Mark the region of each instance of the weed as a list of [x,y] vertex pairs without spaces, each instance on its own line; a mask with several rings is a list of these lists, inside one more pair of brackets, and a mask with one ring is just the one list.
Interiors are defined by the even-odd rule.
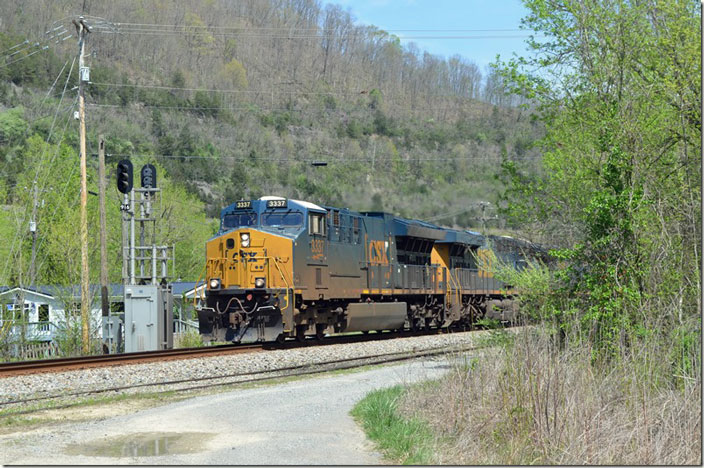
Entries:
[[174,348],[188,348],[203,347],[204,343],[201,336],[198,331],[192,330],[182,333],[178,338],[178,343],[175,343]]
[[389,388],[377,390],[369,394],[355,406],[351,412],[352,416],[360,423],[370,439],[374,440],[388,458],[403,464],[432,464],[435,440],[432,432],[426,424],[417,418],[405,418],[400,416],[397,411],[397,404],[406,389],[402,385]]
[[493,349],[495,354],[479,359],[460,363],[434,386],[412,386],[397,403],[398,418],[417,417],[427,422],[436,440],[447,440],[443,452],[435,454],[434,462],[444,464],[695,464],[701,463],[701,379],[686,375],[672,383],[662,379],[664,372],[661,357],[667,353],[653,344],[612,363],[595,365],[591,358],[591,349],[582,342],[561,348],[555,346],[550,331],[538,326],[516,335],[512,345]]

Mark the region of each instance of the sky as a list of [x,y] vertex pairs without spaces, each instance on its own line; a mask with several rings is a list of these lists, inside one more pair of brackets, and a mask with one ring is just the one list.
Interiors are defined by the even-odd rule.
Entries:
[[[403,45],[414,41],[420,49],[446,58],[458,54],[474,62],[482,69],[495,60],[497,53],[505,60],[511,57],[514,51],[520,55],[527,55],[524,41],[528,32],[519,30],[520,19],[528,13],[520,0],[323,0],[323,4],[337,4],[350,11],[359,24],[372,24],[400,37]],[[467,39],[442,39],[418,38],[417,36],[485,36],[481,38]],[[399,31],[404,30],[465,30],[461,31]],[[473,31],[475,30],[509,30],[507,31]],[[416,36],[407,40],[402,36]]]

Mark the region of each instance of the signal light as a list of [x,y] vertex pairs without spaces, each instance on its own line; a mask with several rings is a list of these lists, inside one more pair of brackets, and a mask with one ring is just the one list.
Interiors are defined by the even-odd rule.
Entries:
[[156,188],[157,185],[156,182],[157,175],[155,166],[151,164],[147,164],[142,167],[141,172],[141,184],[143,188]]
[[124,159],[119,162],[117,166],[117,185],[118,191],[125,194],[130,192],[133,187],[133,166],[130,160]]

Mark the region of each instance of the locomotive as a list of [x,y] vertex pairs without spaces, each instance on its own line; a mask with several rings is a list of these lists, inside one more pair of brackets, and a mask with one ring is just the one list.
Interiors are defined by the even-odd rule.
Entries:
[[219,233],[206,242],[205,298],[197,307],[200,332],[205,341],[249,342],[283,340],[290,338],[302,340],[309,336],[321,338],[326,334],[472,325],[483,316],[509,322],[516,317],[518,306],[509,286],[494,278],[490,263],[495,257],[517,269],[525,267],[527,258],[541,249],[528,242],[504,236],[485,236],[473,231],[444,228],[427,222],[402,218],[383,212],[360,212],[268,195],[257,200],[240,200],[222,209]]

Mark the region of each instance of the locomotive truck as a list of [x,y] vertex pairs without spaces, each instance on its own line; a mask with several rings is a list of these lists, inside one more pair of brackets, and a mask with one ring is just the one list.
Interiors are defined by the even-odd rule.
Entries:
[[219,233],[206,242],[205,296],[197,308],[200,333],[206,341],[250,342],[294,339],[303,340],[307,335],[322,338],[325,334],[425,328],[458,325],[470,326],[483,316],[511,322],[517,314],[517,303],[508,286],[493,277],[489,263],[496,257],[520,270],[526,263],[527,254],[537,251],[533,244],[509,237],[485,236],[472,231],[443,228],[427,222],[403,218],[382,212],[360,212],[268,195],[257,200],[240,200],[222,209]]

